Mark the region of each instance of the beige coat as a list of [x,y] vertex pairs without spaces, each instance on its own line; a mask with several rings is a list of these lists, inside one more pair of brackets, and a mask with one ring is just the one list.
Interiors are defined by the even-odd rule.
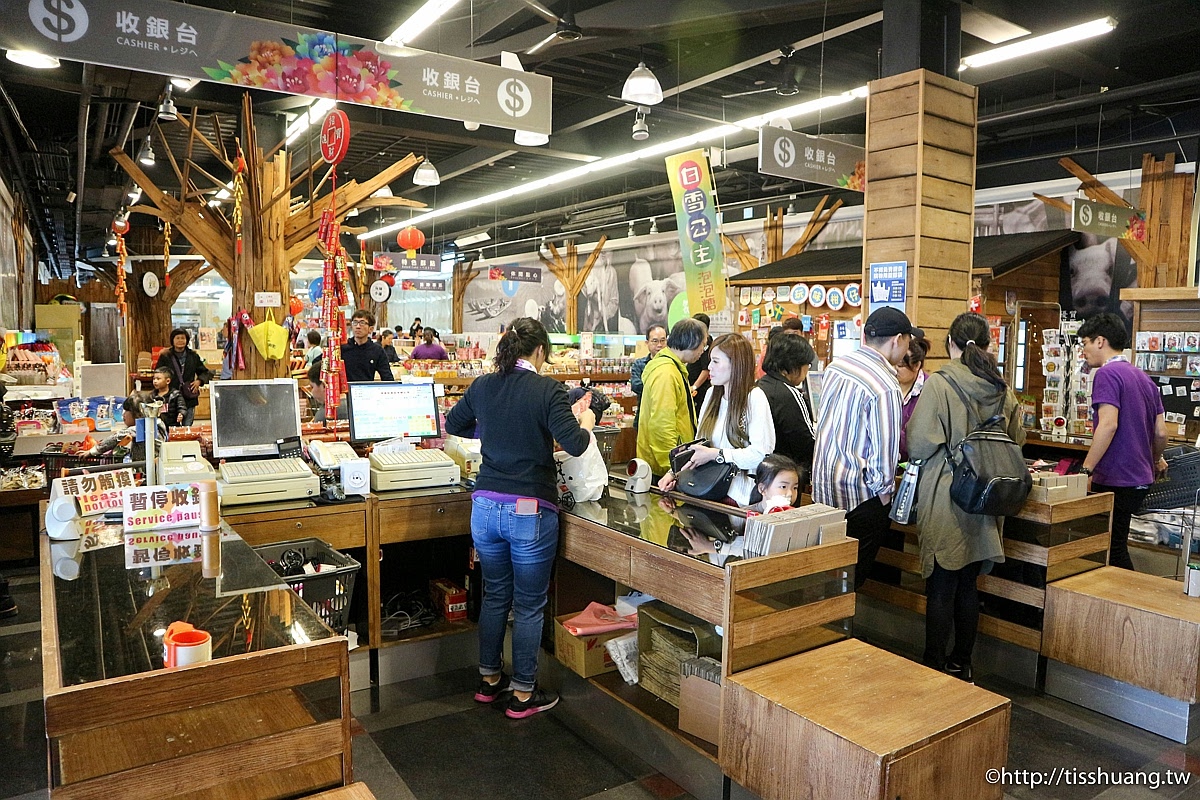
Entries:
[[[975,400],[974,417],[977,423],[993,415],[1002,395],[1002,391],[975,375],[957,359],[950,362],[927,380],[906,428],[909,457],[927,460],[921,470],[917,498],[917,522],[920,528],[920,554],[923,578],[932,575],[935,559],[946,570],[956,570],[978,561],[984,561],[982,572],[990,571],[992,562],[1004,562],[1001,538],[1003,518],[969,514],[954,504],[950,497],[952,470],[945,457],[949,448],[954,446],[969,432],[967,410],[945,376],[950,375],[967,396]],[[1004,390],[1003,413],[1007,422],[1007,432],[1019,445],[1026,441],[1016,399],[1011,391]]]

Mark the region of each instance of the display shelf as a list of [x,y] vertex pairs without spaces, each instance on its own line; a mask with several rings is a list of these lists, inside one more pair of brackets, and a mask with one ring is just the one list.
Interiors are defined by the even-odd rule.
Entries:
[[[1007,519],[1002,540],[1006,561],[995,566],[991,574],[978,576],[978,590],[998,600],[991,604],[993,613],[980,614],[979,632],[1030,650],[1040,650],[1042,638],[1041,616],[1046,604],[1046,586],[1056,581],[1104,567],[1110,542],[1112,493],[1099,493],[1053,504],[1028,501],[1018,516]],[[926,608],[919,553],[919,530],[917,526],[892,524],[892,530],[903,535],[902,543],[885,543],[877,557],[878,562],[901,571],[904,575],[898,584],[869,579],[860,590],[863,594],[922,615]]]
[[[1137,336],[1143,332],[1180,333],[1200,332],[1200,292],[1194,287],[1175,288],[1123,289],[1120,294],[1121,300],[1133,302],[1133,345],[1137,346]],[[1163,402],[1167,416],[1167,433],[1170,440],[1183,443],[1194,443],[1200,433],[1200,418],[1195,417],[1195,410],[1200,404],[1191,401],[1191,390],[1189,385],[1184,395],[1164,396]],[[1158,349],[1155,354],[1181,356],[1184,360],[1185,369],[1169,370],[1145,370],[1158,385],[1158,378],[1171,379],[1177,387],[1197,380],[1198,376],[1186,374],[1187,359],[1197,357],[1197,352],[1168,352]]]
[[432,640],[444,637],[473,631],[477,629],[477,623],[469,621],[459,621],[455,622],[439,619],[438,621],[430,625],[400,631],[397,638],[389,638],[381,640],[379,647],[383,648],[423,641]]
[[718,759],[718,749],[716,745],[682,731],[678,728],[679,710],[638,685],[629,686],[618,672],[610,672],[587,679],[593,686],[644,717],[656,726],[674,735],[702,755],[715,763]]

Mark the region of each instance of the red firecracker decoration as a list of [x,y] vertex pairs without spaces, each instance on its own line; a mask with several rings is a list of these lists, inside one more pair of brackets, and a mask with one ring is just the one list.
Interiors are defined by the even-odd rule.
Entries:
[[127,308],[126,299],[127,288],[125,276],[125,269],[128,259],[126,247],[123,234],[129,231],[130,225],[126,219],[119,219],[113,221],[112,228],[117,240],[116,249],[117,254],[116,271],[117,275],[115,293],[119,313],[121,317],[127,317]]
[[241,256],[243,249],[242,227],[243,223],[243,202],[245,190],[244,174],[246,170],[246,164],[244,156],[239,145],[235,165],[233,183],[233,214],[232,225],[236,238],[236,255]]
[[424,245],[426,238],[424,234],[417,228],[413,226],[408,226],[401,230],[397,237],[397,241],[400,247],[404,249],[409,259],[415,258],[416,252]]

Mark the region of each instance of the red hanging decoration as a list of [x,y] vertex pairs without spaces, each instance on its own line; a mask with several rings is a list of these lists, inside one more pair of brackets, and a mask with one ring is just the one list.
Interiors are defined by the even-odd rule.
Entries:
[[123,233],[129,232],[130,224],[126,219],[115,219],[111,227],[116,237],[116,249],[117,255],[116,270],[117,274],[115,292],[119,314],[123,318],[127,316],[127,305],[126,301],[127,287],[125,276],[125,269],[128,259]]
[[235,165],[233,183],[233,213],[232,226],[236,236],[236,255],[240,256],[243,251],[243,239],[242,235],[243,219],[243,202],[245,190],[244,174],[246,170],[246,164],[244,156],[239,145]]
[[325,387],[325,402],[328,420],[336,420],[336,413],[341,396],[347,389],[340,347],[346,340],[346,329],[343,308],[349,301],[347,283],[349,276],[348,263],[352,263],[340,241],[340,225],[337,219],[337,178],[336,163],[344,153],[349,136],[348,121],[344,113],[335,111],[327,117],[322,127],[322,156],[334,166],[330,174],[331,187],[330,203],[321,216],[318,231],[318,241],[323,247],[324,254],[322,294],[320,300],[320,325],[328,331],[327,345],[322,363],[322,381]]
[[415,258],[417,250],[421,249],[426,240],[425,235],[417,228],[413,226],[408,226],[401,230],[397,237],[397,241],[400,247],[404,249],[408,258],[411,259]]

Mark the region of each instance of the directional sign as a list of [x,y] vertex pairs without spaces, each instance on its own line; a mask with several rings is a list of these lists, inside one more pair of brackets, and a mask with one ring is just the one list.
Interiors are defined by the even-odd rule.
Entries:
[[759,173],[862,191],[865,185],[865,149],[836,140],[802,134],[771,126],[760,128],[759,149]]
[[0,0],[0,50],[29,50],[69,60],[307,96],[545,134],[551,133],[552,80],[548,77],[475,61],[408,48],[395,48],[370,40],[164,0]]
[[1090,233],[1107,238],[1123,238],[1146,242],[1146,213],[1139,209],[1099,203],[1094,201],[1078,198],[1074,198],[1072,205],[1072,230]]

